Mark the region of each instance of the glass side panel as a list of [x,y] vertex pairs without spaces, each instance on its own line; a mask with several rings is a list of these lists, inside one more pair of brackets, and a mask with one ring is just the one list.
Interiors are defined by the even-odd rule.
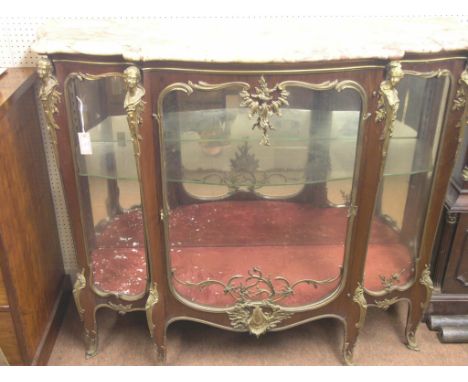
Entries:
[[361,109],[361,96],[352,89],[317,91],[294,86],[287,87],[289,106],[282,109],[282,116],[272,116],[271,146],[260,145],[262,132],[252,128],[257,116],[249,117],[249,110],[241,106],[240,86],[232,86],[222,90],[194,91],[190,96],[173,90],[164,97],[162,115],[162,154],[168,252],[173,288],[182,298],[201,305],[226,308],[241,300],[269,300],[284,306],[299,306],[314,303],[329,296],[340,284],[344,258],[349,206],[352,191]]
[[108,179],[125,179],[138,181],[136,166],[134,160],[128,160],[128,158],[133,158],[133,147],[127,122],[126,115],[111,115],[100,121],[88,131],[89,131],[92,148],[92,155],[81,155],[78,151],[77,160],[78,168],[80,175],[98,177]]
[[373,219],[365,270],[365,288],[372,291],[389,291],[392,287],[405,285],[413,279],[415,263],[419,250],[421,237],[432,184],[433,172],[438,150],[449,86],[448,77],[432,78],[424,78],[407,74],[398,86],[400,105],[393,134],[390,140],[383,178],[380,186]]
[[[123,79],[117,76],[109,76],[94,80],[71,78],[67,83],[67,96],[73,128],[71,135],[74,145],[82,214],[89,263],[92,269],[92,281],[96,289],[102,292],[117,294],[124,296],[138,296],[145,293],[147,281],[147,267],[140,191],[133,148],[123,105],[126,92]],[[89,143],[80,142],[78,134],[84,134]]]

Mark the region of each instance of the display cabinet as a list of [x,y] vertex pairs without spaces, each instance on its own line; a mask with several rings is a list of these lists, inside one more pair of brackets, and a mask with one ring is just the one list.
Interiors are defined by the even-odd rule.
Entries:
[[[451,52],[423,54],[416,49],[378,59],[372,54],[346,59],[300,56],[286,62],[273,54],[261,59],[235,61],[224,58],[200,59],[193,50],[184,58],[174,59],[175,46],[156,56],[143,42],[137,55],[132,52],[97,53],[83,47],[78,55],[70,43],[57,48],[52,32],[36,44],[36,51],[49,55],[41,60],[61,97],[51,114],[57,123],[57,150],[77,247],[79,268],[74,291],[76,304],[84,322],[88,356],[96,353],[97,334],[95,310],[103,306],[122,313],[145,309],[149,328],[162,360],[166,354],[166,327],[174,321],[187,319],[258,336],[324,318],[338,318],[344,325],[343,357],[351,365],[354,347],[369,305],[384,309],[403,299],[410,303],[405,339],[409,348],[416,350],[415,332],[433,290],[427,267],[461,128],[466,122],[466,47],[462,44]],[[146,39],[157,45],[157,34]]]

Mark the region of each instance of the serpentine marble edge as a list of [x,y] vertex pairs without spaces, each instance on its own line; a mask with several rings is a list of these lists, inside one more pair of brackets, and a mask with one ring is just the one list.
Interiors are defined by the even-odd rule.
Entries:
[[151,61],[250,62],[291,62],[370,58],[399,59],[407,52],[420,53],[432,53],[468,49],[468,18],[452,17],[305,17],[264,18],[254,17],[250,18],[145,18],[126,21],[105,19],[101,20],[79,20],[53,21],[39,29],[38,38],[32,47],[35,52],[42,54],[64,53],[102,56],[119,55],[130,61]]

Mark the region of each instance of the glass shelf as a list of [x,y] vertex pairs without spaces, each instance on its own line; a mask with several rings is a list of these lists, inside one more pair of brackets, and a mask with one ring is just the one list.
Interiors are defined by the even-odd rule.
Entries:
[[385,178],[403,176],[408,176],[420,174],[427,174],[431,173],[432,169],[419,169],[421,170],[417,170],[405,172],[390,172],[384,171],[384,176]]
[[[281,183],[277,182],[277,183],[272,182],[264,184],[264,186],[302,185],[314,184],[337,181],[351,180],[353,176],[348,176],[346,177],[339,177],[323,179],[303,181],[304,180],[291,180]],[[134,175],[130,174],[128,176],[122,175],[103,175],[102,173],[89,171],[80,171],[78,175],[83,176],[107,179],[124,180],[138,180],[136,173]],[[166,181],[176,183],[186,183],[212,185],[226,185],[226,183],[205,180],[185,178],[181,179],[168,178]],[[384,173],[384,177],[409,176],[419,174],[430,173],[431,169],[425,169],[405,172]],[[245,182],[241,184],[238,183],[239,186],[247,187],[253,183]]]
[[92,142],[92,155],[80,155],[78,147],[76,156],[79,174],[83,176],[93,176],[111,179],[138,179],[137,174],[134,156],[133,146],[132,142],[126,142],[124,146],[119,142]]
[[86,131],[90,134],[92,154],[88,155],[82,155],[78,147],[76,147],[76,156],[80,176],[91,176],[109,179],[138,180],[137,175],[134,157],[134,150],[128,125],[125,115],[117,115],[107,117],[91,128]]
[[[220,186],[221,185],[228,186],[230,185],[238,187],[244,187],[255,186],[254,188],[275,186],[296,185],[318,184],[337,181],[352,180],[353,176],[337,177],[331,177],[324,179],[309,180],[286,178],[286,174],[280,175],[272,173],[270,174],[262,174],[257,178],[262,179],[270,177],[271,181],[267,183],[258,183],[246,181],[235,182],[229,182],[229,174],[215,174],[207,175],[202,179],[195,179],[186,177],[178,179],[172,178],[167,178],[166,182],[212,185]],[[431,173],[430,168],[406,172],[385,172],[384,177],[386,178],[402,176],[409,176],[419,174]]]
[[[233,143],[242,143],[244,142],[251,143],[254,145],[259,143],[258,135],[254,134],[254,137],[251,136],[247,137],[223,139],[218,138],[204,139],[195,137],[191,137],[178,139],[165,139],[165,143],[191,143],[195,142],[200,144],[207,143],[218,143],[221,145],[229,145]],[[357,138],[335,137],[326,138],[324,137],[275,137],[273,134],[270,138],[271,147],[276,145],[274,144],[278,144],[290,142],[300,142],[304,144],[302,147],[306,149],[308,144],[316,142],[327,141],[351,142],[355,142]]]
[[[264,186],[274,186],[308,184],[314,184],[333,181],[346,180],[352,180],[352,166],[339,167],[336,163],[331,173],[325,176],[316,174],[317,178],[313,177],[314,171],[302,168],[270,170],[251,173],[241,171],[232,173],[227,163],[219,168],[213,169],[206,169],[202,166],[196,166],[189,169],[181,169],[183,175],[177,176],[173,174],[166,179],[170,182],[221,185],[231,184],[235,181],[238,186],[251,186],[255,179]],[[105,142],[93,143],[93,155],[77,155],[79,175],[84,176],[98,177],[107,179],[138,180],[134,159],[133,146],[131,142],[124,146],[119,143]],[[428,173],[433,170],[424,166],[411,169],[412,162],[404,155],[406,151],[400,150],[396,153],[390,149],[384,175],[386,177],[407,175],[407,176],[424,173]],[[303,175],[309,171],[309,177]],[[245,177],[245,181],[239,181]],[[408,147],[409,151],[413,149]]]
[[[179,153],[183,165],[176,169],[172,167],[172,163],[168,163],[168,182],[214,185],[235,185],[241,187],[253,187],[315,184],[320,183],[352,179],[355,164],[347,159],[354,156],[356,149],[356,136],[342,135],[344,126],[351,126],[351,121],[357,122],[358,112],[331,112],[335,128],[328,128],[329,136],[325,136],[319,127],[313,134],[298,125],[302,119],[305,126],[310,126],[311,110],[290,109],[283,114],[290,121],[295,112],[297,124],[286,123],[286,128],[281,131],[281,125],[271,135],[271,146],[259,146],[260,133],[250,131],[248,136],[237,128],[229,130],[229,136],[225,134],[224,138],[201,138],[199,132],[182,128],[181,139],[171,138],[173,132],[166,133],[165,144],[168,153]],[[125,114],[108,117],[89,130],[92,148],[92,155],[81,155],[78,148],[76,157],[80,175],[107,179],[138,180],[132,143]],[[425,163],[415,163],[413,159],[414,151],[418,149],[419,141],[415,130],[397,120],[390,143],[384,176],[406,176],[432,171]],[[195,119],[191,126],[196,126],[196,115],[200,113],[211,118],[229,115],[232,121],[236,120],[236,113],[240,114],[251,127],[252,121],[248,117],[244,108],[227,111],[212,110],[168,113],[167,121]],[[232,171],[232,162],[243,149],[248,151],[243,153],[258,163],[256,172]],[[329,171],[318,170],[326,162],[330,167]],[[199,124],[203,119],[198,115]]]
[[131,141],[128,124],[126,117],[126,115],[112,115],[114,116],[109,116],[96,125],[86,131],[90,134],[91,142],[114,142]]
[[[205,184],[206,185],[222,185],[236,187],[247,187],[254,186],[254,188],[258,188],[268,186],[268,187],[273,186],[297,185],[316,184],[334,181],[350,180],[353,177],[345,177],[341,178],[336,178],[324,180],[323,179],[311,181],[298,180],[290,179],[282,182],[278,181],[277,182],[273,181],[262,183],[257,183],[245,181],[241,182],[229,182],[229,180],[223,181],[192,179],[184,178],[186,179],[165,179],[169,182],[176,183]],[[274,178],[276,174],[270,174],[271,178]],[[278,175],[277,178],[281,178]]]

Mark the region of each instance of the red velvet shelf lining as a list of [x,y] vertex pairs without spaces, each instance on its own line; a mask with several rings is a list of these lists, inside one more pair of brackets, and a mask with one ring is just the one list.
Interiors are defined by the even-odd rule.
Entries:
[[[315,208],[309,205],[279,201],[223,201],[180,206],[171,211],[169,223],[170,231],[170,262],[176,279],[173,284],[178,293],[186,299],[200,304],[220,307],[232,305],[235,300],[230,294],[225,294],[222,285],[213,284],[202,288],[183,284],[199,283],[208,279],[217,280],[226,285],[233,275],[243,275],[243,279],[233,281],[230,286],[249,285],[254,281],[247,282],[248,272],[257,267],[264,277],[270,279],[277,293],[287,286],[285,280],[274,280],[280,276],[288,280],[290,284],[306,279],[321,281],[332,278],[337,279],[318,286],[302,283],[293,288],[295,292],[277,303],[287,306],[296,306],[310,303],[320,300],[335,290],[339,283],[340,268],[343,262],[345,237],[347,226],[347,208]],[[95,283],[102,290],[134,295],[144,292],[147,279],[142,215],[140,210],[136,209],[118,216],[104,226],[97,236],[97,248],[92,254]],[[387,275],[403,268],[408,269],[400,277],[399,284],[405,284],[411,275],[410,269],[411,257],[407,248],[398,242],[398,234],[382,221],[374,221],[365,272],[365,287],[372,290],[382,290],[380,275]],[[257,299],[264,299],[268,294],[258,294]]]
[[116,216],[111,220],[100,226],[96,235],[96,247],[91,254],[94,283],[97,288],[103,291],[127,295],[138,295],[145,292],[147,279],[147,269],[144,242],[143,216],[140,209],[133,209]]

